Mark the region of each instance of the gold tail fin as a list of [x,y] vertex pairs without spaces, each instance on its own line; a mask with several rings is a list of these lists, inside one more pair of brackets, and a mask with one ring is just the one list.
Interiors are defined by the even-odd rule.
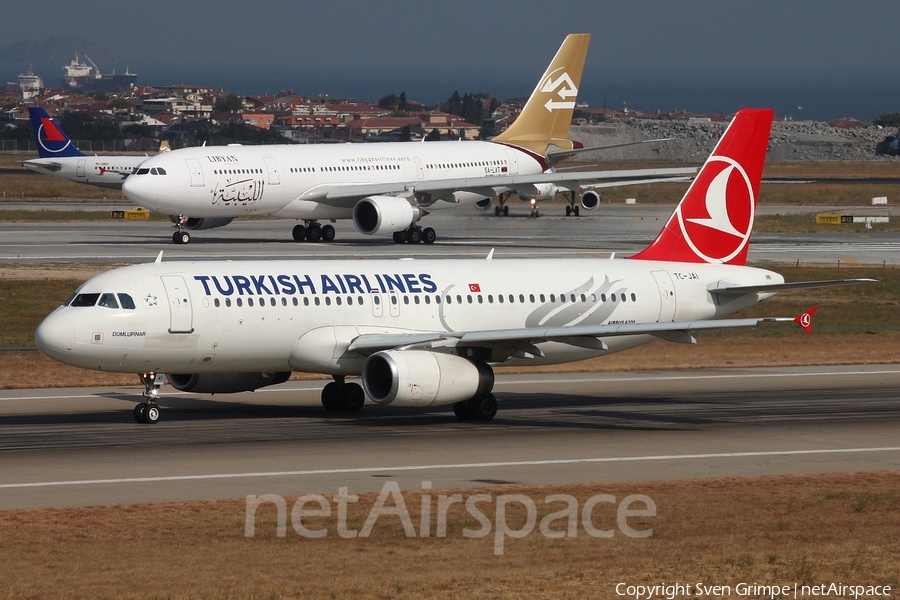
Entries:
[[572,150],[573,146],[568,136],[591,34],[570,34],[566,38],[518,117],[508,129],[492,140],[520,147],[546,157],[548,149]]

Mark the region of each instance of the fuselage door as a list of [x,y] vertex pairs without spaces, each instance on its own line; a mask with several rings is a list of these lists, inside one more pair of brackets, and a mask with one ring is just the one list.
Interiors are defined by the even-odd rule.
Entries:
[[192,310],[190,296],[183,277],[179,275],[163,275],[161,278],[166,291],[170,313],[170,322],[169,333],[193,333],[192,320]]
[[395,292],[391,290],[388,295],[390,306],[390,316],[395,317],[399,316],[400,306],[400,299],[399,295]]
[[86,159],[82,159],[77,162],[76,171],[76,176],[80,178],[85,178],[85,167]]
[[268,183],[271,185],[280,185],[280,182],[277,164],[276,164],[274,159],[270,157],[264,157],[264,161],[267,169],[268,175]]
[[383,316],[383,298],[380,292],[375,291],[371,293],[371,297],[373,313],[374,317],[379,317]]
[[676,306],[676,300],[674,283],[670,274],[666,271],[652,271],[652,274],[657,284],[660,297],[660,312],[658,322],[670,322],[674,321]]
[[508,167],[507,175],[514,175],[518,174],[518,154],[516,150],[506,149],[505,153],[507,157]]
[[424,180],[424,170],[421,161],[419,157],[414,157],[416,168],[417,180]]
[[199,160],[195,159],[186,159],[186,163],[190,174],[191,187],[204,187],[204,181],[202,169]]

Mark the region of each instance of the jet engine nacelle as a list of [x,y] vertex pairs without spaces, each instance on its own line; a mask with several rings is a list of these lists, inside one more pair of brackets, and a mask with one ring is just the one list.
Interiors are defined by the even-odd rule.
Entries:
[[367,395],[377,404],[410,407],[422,407],[452,404],[489,393],[493,386],[494,380],[493,372],[489,366],[483,363],[475,363],[455,355],[419,350],[388,350],[372,354],[366,361],[363,368],[362,381]]
[[193,374],[167,374],[168,381],[173,387],[181,391],[196,393],[233,393],[251,391],[271,385],[283,383],[289,379],[291,372],[262,373],[258,372],[242,373],[215,373]]
[[184,224],[184,227],[189,230],[203,230],[226,226],[232,222],[233,218],[188,218]]
[[362,199],[354,206],[353,215],[353,223],[361,233],[369,235],[381,233],[391,233],[405,229],[420,218],[420,212],[418,208],[414,207],[404,198],[385,196],[371,196]]
[[594,210],[600,205],[600,194],[593,189],[582,190],[580,204],[586,210]]
[[493,203],[493,198],[489,197],[485,197],[475,202],[475,206],[480,209],[485,210],[490,209]]

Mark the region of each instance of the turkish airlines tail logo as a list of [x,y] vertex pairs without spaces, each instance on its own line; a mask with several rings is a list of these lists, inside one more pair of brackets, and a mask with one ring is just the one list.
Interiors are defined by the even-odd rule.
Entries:
[[[576,105],[575,99],[578,94],[578,89],[574,82],[567,72],[561,68],[549,73],[540,87],[541,93],[555,93],[555,96],[548,99],[544,106],[547,110],[551,112],[564,109],[573,110]],[[555,75],[560,71],[564,71],[557,76]],[[562,100],[556,100],[555,97],[559,98]]]
[[745,264],[774,110],[765,109],[745,109],[738,112],[693,182],[666,225],[652,244],[632,258],[651,260],[737,264]]

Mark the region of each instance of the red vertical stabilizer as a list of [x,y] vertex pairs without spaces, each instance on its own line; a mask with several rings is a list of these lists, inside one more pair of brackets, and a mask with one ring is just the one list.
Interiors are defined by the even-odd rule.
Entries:
[[737,113],[665,226],[655,240],[645,249],[631,258],[635,259],[703,263],[745,264],[774,111],[770,109],[743,109]]

